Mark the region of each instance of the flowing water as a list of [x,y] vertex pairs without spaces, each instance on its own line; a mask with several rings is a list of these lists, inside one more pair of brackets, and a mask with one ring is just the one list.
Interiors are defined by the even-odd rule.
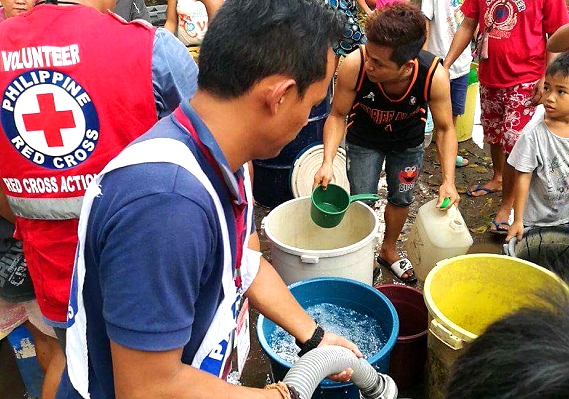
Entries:
[[[387,340],[387,337],[377,320],[372,317],[338,305],[327,303],[323,303],[311,306],[306,309],[307,313],[326,331],[330,332],[346,337],[357,345],[366,359],[370,358],[381,350]],[[294,363],[299,358],[297,354],[299,349],[296,345],[293,337],[278,326],[273,333],[268,337],[268,342],[272,349],[284,360],[290,363]]]

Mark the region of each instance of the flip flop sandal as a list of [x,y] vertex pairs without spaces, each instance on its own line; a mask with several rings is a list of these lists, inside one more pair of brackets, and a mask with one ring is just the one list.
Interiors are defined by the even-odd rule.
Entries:
[[[459,155],[457,155],[455,163],[456,168],[457,167],[464,167],[468,165],[469,163],[469,161],[465,158]],[[432,163],[436,166],[440,166],[441,164],[440,162],[436,161]]]
[[[389,268],[397,278],[403,282],[408,283],[413,283],[417,281],[417,279],[414,273],[412,264],[409,260],[405,258],[398,260],[391,264],[390,264],[378,255],[377,259],[378,263],[384,266]],[[404,273],[409,271],[413,272],[410,277],[404,278],[402,276]]]
[[459,155],[457,155],[456,160],[456,164],[455,162],[456,167],[464,167],[468,165],[469,163],[469,161],[465,158]]
[[[508,230],[510,226],[511,225],[507,222],[501,222],[499,223],[495,221],[497,220],[492,220],[491,223],[492,224],[488,229],[487,231],[493,234],[500,235],[504,235],[504,236],[508,234]],[[505,229],[501,226],[507,226],[507,229]],[[493,226],[495,227],[493,229],[492,225]]]
[[[497,192],[499,192],[498,191],[486,188],[481,185],[483,184],[480,184],[476,186],[474,190],[467,190],[466,193],[468,196],[475,197],[480,197],[486,195],[493,194]],[[484,193],[485,194],[478,195],[474,195],[472,194],[479,191],[483,191]]]

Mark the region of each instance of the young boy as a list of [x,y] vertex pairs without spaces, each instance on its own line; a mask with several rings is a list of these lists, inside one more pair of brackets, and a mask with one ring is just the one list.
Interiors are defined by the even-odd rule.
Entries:
[[515,187],[514,222],[507,233],[506,242],[515,236],[518,240],[522,238],[524,226],[549,226],[569,223],[569,53],[564,53],[558,57],[547,67],[542,101],[545,107],[545,119],[521,135],[508,159],[508,163],[515,168]]

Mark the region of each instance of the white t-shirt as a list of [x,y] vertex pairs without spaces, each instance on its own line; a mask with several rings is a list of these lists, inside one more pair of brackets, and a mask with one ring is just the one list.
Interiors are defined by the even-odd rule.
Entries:
[[183,44],[187,46],[196,45],[200,45],[207,31],[208,19],[206,8],[202,2],[195,0],[177,0],[177,5],[176,9],[178,17],[178,24],[177,33],[178,37]]
[[551,226],[569,223],[569,138],[562,138],[550,131],[543,121],[530,130],[525,130],[520,136],[508,158],[508,163],[518,171],[532,174],[528,197],[524,211],[523,221],[525,226]]
[[[421,11],[430,22],[430,28],[428,46],[428,51],[437,56],[444,58],[448,52],[454,36],[464,17],[463,13],[459,10],[464,0],[422,0]],[[469,73],[472,58],[470,46],[467,47],[450,68],[450,78],[453,79],[460,77]]]

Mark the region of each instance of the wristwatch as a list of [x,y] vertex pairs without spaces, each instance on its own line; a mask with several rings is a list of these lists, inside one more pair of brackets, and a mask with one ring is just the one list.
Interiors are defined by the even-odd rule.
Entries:
[[321,342],[324,336],[324,331],[321,326],[317,324],[314,332],[310,339],[308,339],[303,345],[300,341],[296,340],[296,344],[300,349],[298,356],[302,356],[307,353],[311,350],[316,348]]

